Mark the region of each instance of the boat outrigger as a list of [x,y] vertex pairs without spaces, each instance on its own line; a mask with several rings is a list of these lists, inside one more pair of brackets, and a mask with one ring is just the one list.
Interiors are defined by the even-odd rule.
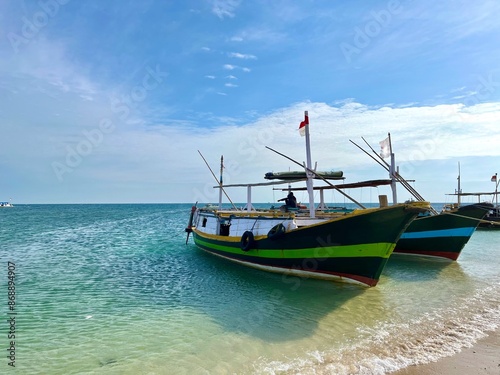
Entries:
[[[282,207],[275,209],[255,209],[251,201],[251,191],[253,187],[289,183],[289,180],[253,184],[223,185],[221,177],[216,188],[220,189],[218,206],[201,207],[193,206],[186,232],[193,233],[194,242],[200,249],[238,263],[263,270],[307,277],[359,283],[369,286],[375,286],[400,236],[419,213],[426,212],[430,207],[429,202],[413,202],[378,208],[359,209],[342,212],[324,212],[315,208],[313,178],[318,176],[311,166],[308,115],[305,111],[305,118],[300,127],[305,127],[307,164],[304,168],[309,199],[309,206],[307,210],[298,209],[290,210]],[[231,209],[222,209],[222,194],[227,187],[247,187],[247,205],[239,211],[235,206]]]

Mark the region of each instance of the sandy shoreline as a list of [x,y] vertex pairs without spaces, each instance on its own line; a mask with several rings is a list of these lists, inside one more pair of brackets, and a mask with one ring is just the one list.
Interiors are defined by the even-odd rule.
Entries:
[[463,348],[461,352],[449,357],[443,358],[436,362],[422,365],[416,365],[391,373],[391,375],[444,375],[467,374],[492,375],[500,375],[500,330],[488,332],[488,336],[480,340],[471,348]]

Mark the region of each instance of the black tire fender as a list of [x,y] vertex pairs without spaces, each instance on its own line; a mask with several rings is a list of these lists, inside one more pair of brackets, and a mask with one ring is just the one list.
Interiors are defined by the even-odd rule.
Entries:
[[268,233],[267,237],[272,240],[275,240],[280,238],[285,234],[286,230],[285,226],[284,225],[280,223],[271,228],[271,229]]
[[240,242],[241,250],[245,251],[245,252],[250,250],[253,246],[255,242],[253,233],[250,231],[245,231],[242,236]]

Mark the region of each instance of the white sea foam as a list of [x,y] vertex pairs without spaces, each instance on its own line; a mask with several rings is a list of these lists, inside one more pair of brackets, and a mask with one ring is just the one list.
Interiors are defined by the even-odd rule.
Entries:
[[346,375],[350,374],[369,375],[386,374],[408,366],[433,362],[441,358],[452,355],[467,347],[471,347],[475,342],[500,326],[500,286],[496,285],[479,291],[470,297],[458,300],[452,307],[440,309],[405,323],[384,322],[367,332],[365,327],[362,333],[366,338],[350,346],[324,352],[312,351],[300,358],[296,358],[290,361],[271,361],[255,367],[255,373],[278,374],[327,374]]

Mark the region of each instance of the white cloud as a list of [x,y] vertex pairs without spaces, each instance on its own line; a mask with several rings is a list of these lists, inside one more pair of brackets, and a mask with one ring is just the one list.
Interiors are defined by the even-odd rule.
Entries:
[[235,9],[239,6],[240,2],[239,0],[212,0],[212,11],[215,15],[221,19],[223,19],[226,17],[233,18],[235,15]]
[[247,28],[234,35],[230,39],[230,41],[238,42],[247,41],[255,42],[259,42],[263,43],[267,45],[273,45],[278,43],[282,43],[287,40],[287,34],[268,27],[269,26],[263,25],[259,25],[259,26]]
[[[391,132],[394,150],[405,177],[410,179],[416,177],[432,181],[434,191],[421,192],[426,197],[432,194],[440,197],[448,191],[438,187],[448,183],[437,169],[428,169],[429,162],[434,162],[475,157],[499,157],[500,153],[495,146],[500,142],[500,133],[495,126],[500,119],[500,103],[483,104],[467,108],[460,105],[445,105],[433,107],[373,108],[354,102],[335,107],[322,103],[305,102],[296,104],[257,119],[242,126],[230,125],[235,119],[221,119],[218,128],[205,128],[187,124],[176,126],[174,122],[153,126],[144,124],[133,129],[118,129],[69,176],[67,183],[83,178],[102,183],[140,184],[145,182],[166,187],[172,191],[169,200],[189,201],[202,200],[215,201],[216,197],[212,179],[201,158],[193,157],[199,149],[215,169],[222,153],[226,161],[225,182],[230,183],[262,182],[265,172],[296,169],[296,165],[264,148],[270,146],[300,162],[304,161],[304,139],[298,135],[298,125],[303,118],[303,110],[309,110],[313,159],[317,161],[319,170],[343,170],[348,182],[372,178],[386,178],[386,173],[350,143],[349,138],[362,145],[362,136],[378,150],[378,142]],[[256,201],[270,201],[274,193],[270,188],[253,192]],[[245,201],[245,188],[229,192],[235,201]],[[168,176],[184,176],[172,184]],[[455,173],[455,161],[446,166]]]
[[223,67],[226,70],[234,70],[238,69],[242,70],[242,71],[247,73],[251,71],[251,69],[246,67],[241,67],[236,65],[230,64],[224,64]]
[[[455,187],[443,188],[450,177],[432,165],[444,165],[455,173],[455,160],[500,157],[500,129],[496,126],[500,121],[500,103],[496,102],[467,106],[457,104],[428,107],[418,105],[371,107],[350,99],[339,101],[335,106],[314,102],[301,102],[259,117],[240,126],[236,119],[219,118],[217,127],[197,126],[191,123],[167,120],[153,122],[136,111],[122,123],[117,122],[115,128],[95,147],[59,182],[51,167],[53,161],[65,162],[69,147],[75,150],[86,138],[82,130],[94,130],[105,116],[115,119],[107,101],[99,100],[79,102],[77,89],[66,95],[64,106],[39,91],[37,95],[41,111],[34,110],[43,121],[43,131],[33,132],[41,123],[35,123],[29,127],[29,112],[20,117],[16,106],[22,107],[14,93],[5,104],[13,112],[4,113],[4,119],[15,116],[4,122],[3,136],[11,140],[3,150],[2,160],[19,171],[37,178],[38,184],[46,183],[46,191],[70,191],[90,181],[104,190],[99,194],[106,201],[134,199],[127,187],[149,185],[158,187],[156,193],[150,192],[156,201],[177,201],[216,200],[213,184],[204,164],[196,155],[196,150],[200,150],[214,167],[223,153],[227,164],[225,182],[230,183],[262,182],[265,172],[297,169],[294,164],[264,148],[270,146],[300,162],[304,161],[304,140],[297,132],[304,110],[309,110],[313,160],[317,161],[319,170],[343,170],[348,182],[373,178],[386,178],[386,173],[350,143],[349,139],[362,144],[362,136],[375,147],[390,131],[395,152],[404,177],[409,179],[417,177],[424,190],[420,193],[429,199],[442,196]],[[268,188],[253,192],[255,201],[272,201],[274,192]],[[244,201],[247,193],[241,189],[230,193],[235,201]],[[106,193],[110,186],[115,186],[113,196]],[[170,176],[183,176],[173,183]],[[93,96],[102,98],[102,92]],[[223,92],[217,92],[221,96],[228,96]],[[67,100],[73,96],[74,104]],[[225,87],[235,87],[230,82]],[[430,181],[427,188],[424,181]]]
[[43,38],[39,37],[36,44],[32,43],[26,46],[20,54],[12,54],[3,60],[0,67],[3,71],[7,71],[11,77],[23,77],[26,79],[32,79],[33,88],[39,83],[47,84],[53,87],[57,91],[65,93],[76,93],[87,99],[91,100],[97,92],[100,89],[84,75],[77,66],[67,63],[65,58],[66,52],[65,46],[59,43],[49,42]]
[[[391,132],[395,151],[404,176],[410,179],[421,175],[434,182],[434,191],[426,191],[421,194],[428,198],[442,197],[446,191],[437,189],[446,182],[437,170],[422,171],[430,161],[447,160],[462,158],[500,156],[500,150],[494,147],[500,140],[500,131],[494,128],[500,119],[500,103],[479,105],[469,108],[458,105],[445,105],[432,107],[382,108],[371,108],[359,103],[349,103],[335,108],[322,103],[300,103],[271,114],[245,126],[225,126],[203,135],[203,141],[193,140],[195,144],[218,142],[225,146],[216,150],[209,148],[204,150],[208,159],[216,161],[219,153],[223,153],[227,162],[231,162],[235,171],[244,169],[245,173],[234,173],[226,178],[233,183],[261,182],[265,172],[295,169],[295,165],[265,149],[265,145],[270,146],[301,162],[304,158],[303,140],[298,133],[298,125],[303,118],[303,110],[309,110],[313,158],[318,161],[318,170],[343,170],[349,182],[372,178],[386,178],[386,172],[350,143],[349,139],[364,145],[362,136],[378,150],[378,143]],[[260,195],[256,192],[256,199],[269,200],[269,192]],[[245,192],[240,192],[236,199],[244,199]],[[448,165],[454,172],[455,162]],[[203,175],[202,169],[198,172]]]
[[245,54],[233,52],[229,53],[228,54],[229,57],[233,57],[235,58],[248,60],[249,59],[257,59],[257,57],[253,55],[249,54]]

